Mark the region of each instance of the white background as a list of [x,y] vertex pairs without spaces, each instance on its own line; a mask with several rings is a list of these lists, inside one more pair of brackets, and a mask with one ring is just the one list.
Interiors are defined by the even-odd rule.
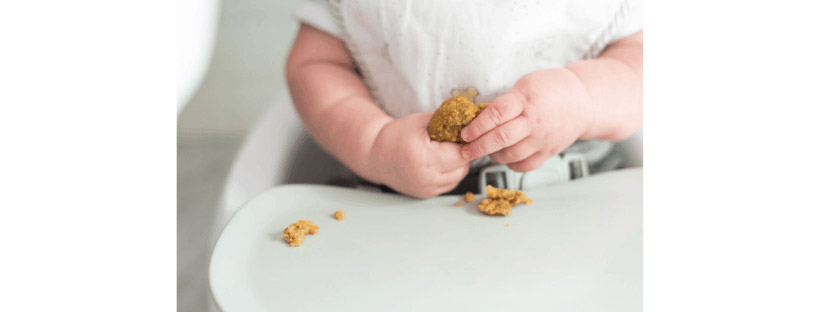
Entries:
[[[175,309],[175,216],[175,125],[176,121],[174,3],[166,1],[115,2],[109,1],[33,1],[0,4],[0,221],[0,309],[12,311],[66,310],[77,307],[85,311],[167,311]],[[644,127],[645,207],[645,310],[650,311],[815,311],[820,309],[820,250],[819,146],[820,74],[817,8],[804,1],[753,3],[742,1],[691,1],[684,3],[647,2],[645,14],[645,120]]]

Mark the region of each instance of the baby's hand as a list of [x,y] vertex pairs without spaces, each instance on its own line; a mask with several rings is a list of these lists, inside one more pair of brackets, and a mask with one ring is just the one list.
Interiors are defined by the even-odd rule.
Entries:
[[540,167],[546,160],[562,151],[583,135],[591,123],[592,115],[589,99],[580,82],[575,76],[564,70],[558,69],[537,72],[523,76],[508,92],[497,98],[461,132],[462,138],[471,143],[463,148],[464,158],[470,160],[489,154],[491,159],[497,162],[506,164],[510,169],[521,172],[526,172]]
[[454,189],[469,171],[469,162],[462,158],[459,145],[453,143],[432,141],[426,129],[433,113],[423,114],[413,114],[393,121],[387,124],[382,128],[375,141],[371,152],[370,159],[372,174],[375,180],[388,186],[399,192],[412,196],[422,198],[432,197]]

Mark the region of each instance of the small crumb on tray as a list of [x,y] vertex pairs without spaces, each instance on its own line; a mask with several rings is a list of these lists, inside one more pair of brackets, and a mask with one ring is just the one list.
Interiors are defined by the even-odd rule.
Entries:
[[475,197],[474,193],[470,192],[466,192],[464,196],[465,203],[466,202],[471,202]]
[[458,203],[457,201],[455,205],[457,206],[461,206],[462,202],[458,201]]
[[314,235],[318,232],[319,227],[315,225],[309,220],[300,220],[300,221],[292,223],[285,229],[283,230],[283,234],[280,236],[291,246],[298,246],[302,244],[305,238],[305,235],[308,234]]
[[334,213],[334,217],[339,221],[344,220],[345,216],[344,217],[344,212],[341,208]]

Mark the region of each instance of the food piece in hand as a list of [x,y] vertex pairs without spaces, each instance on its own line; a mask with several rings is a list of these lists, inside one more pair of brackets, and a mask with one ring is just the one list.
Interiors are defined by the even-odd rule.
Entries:
[[314,235],[318,232],[319,227],[315,225],[309,220],[300,220],[300,221],[292,223],[285,229],[283,231],[282,238],[292,246],[298,246],[302,244],[305,238],[305,235],[308,234]]
[[334,213],[334,217],[339,221],[344,220],[345,216],[344,217],[344,212],[341,208]]
[[478,112],[478,107],[466,98],[461,96],[457,96],[446,100],[436,111],[432,117],[427,129],[432,140],[443,142],[450,142],[465,143],[460,134],[461,129],[472,121],[476,116]]
[[481,201],[478,208],[484,213],[490,215],[509,215],[513,206],[523,203],[528,204],[532,203],[532,200],[526,197],[525,193],[518,191],[501,189],[490,186],[492,185],[487,185],[485,189],[488,198]]
[[508,201],[499,199],[492,199],[488,198],[480,201],[479,207],[480,211],[488,215],[503,215],[505,216],[511,213],[512,204]]
[[479,103],[478,110],[479,108],[478,114],[479,114],[489,106],[489,103],[481,103],[480,105]]
[[465,91],[453,91],[451,98],[443,102],[441,106],[435,111],[427,128],[429,134],[432,140],[443,142],[467,143],[461,138],[460,133],[463,127],[467,126],[488,104],[484,103],[481,107],[474,104],[474,98],[478,93],[473,87]]
[[473,198],[475,197],[474,193],[470,192],[466,192],[464,196],[464,201],[466,202],[470,202],[475,199]]

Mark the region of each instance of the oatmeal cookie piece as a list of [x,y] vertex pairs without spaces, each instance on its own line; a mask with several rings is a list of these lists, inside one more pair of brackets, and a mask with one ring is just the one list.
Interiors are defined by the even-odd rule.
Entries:
[[523,192],[514,190],[508,190],[504,189],[496,188],[488,184],[485,188],[488,198],[497,199],[502,199],[508,201],[513,205],[516,205],[522,203],[528,204],[528,202],[531,203],[531,200],[527,198]]
[[496,199],[487,198],[482,200],[479,204],[480,211],[488,215],[509,215],[511,212],[512,205],[509,201]]
[[524,204],[531,204],[532,200],[526,197],[526,195],[522,192],[514,190],[509,190],[492,187],[491,185],[487,185],[485,189],[488,198],[481,201],[478,208],[484,213],[490,215],[509,215],[513,206],[523,203]]
[[489,103],[482,103],[478,105],[478,110],[479,108],[478,114],[479,114],[489,106]]
[[282,238],[292,246],[298,246],[302,244],[305,238],[305,235],[308,234],[314,235],[318,232],[319,227],[315,225],[309,220],[300,220],[300,221],[292,223],[285,229],[283,231]]
[[345,216],[344,217],[344,212],[341,208],[334,213],[334,217],[339,221],[344,220]]
[[460,132],[464,126],[468,125],[477,115],[479,110],[477,106],[466,98],[462,96],[456,96],[447,100],[436,110],[429,123],[427,129],[432,140],[443,142],[467,143],[460,137]]
[[471,202],[475,197],[474,193],[470,192],[466,192],[464,196],[464,201],[467,202]]

